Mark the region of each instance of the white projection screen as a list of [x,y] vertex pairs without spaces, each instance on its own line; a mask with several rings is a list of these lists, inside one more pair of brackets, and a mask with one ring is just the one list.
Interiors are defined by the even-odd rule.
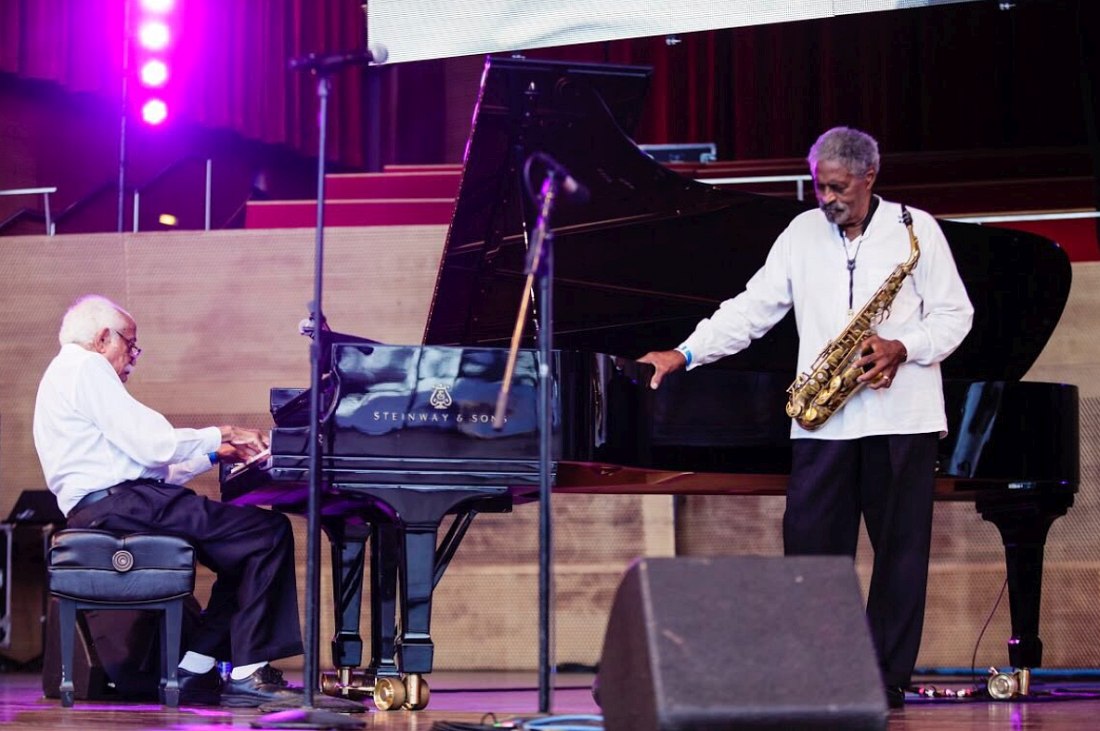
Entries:
[[386,46],[389,63],[507,52],[629,38],[678,34],[715,29],[767,24],[860,13],[923,7],[976,1],[966,0],[368,0],[368,43]]

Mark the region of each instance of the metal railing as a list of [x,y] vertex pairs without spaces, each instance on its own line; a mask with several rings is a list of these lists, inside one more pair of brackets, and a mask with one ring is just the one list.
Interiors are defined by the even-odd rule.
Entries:
[[729,185],[763,183],[795,182],[797,199],[802,202],[805,198],[805,183],[812,180],[812,176],[808,174],[798,175],[780,175],[713,178],[697,178],[696,181],[716,185]]
[[[0,195],[43,195],[46,235],[55,236],[58,222],[93,204],[102,194],[109,192],[117,192],[115,181],[111,180],[98,186],[54,215],[51,207],[50,194],[57,192],[57,187],[42,187],[4,190],[0,190]],[[204,219],[204,230],[210,231],[212,227],[212,159],[195,156],[189,156],[178,160],[166,167],[141,186],[133,190],[133,217],[132,230],[137,233],[140,229],[140,214],[142,194],[184,165],[196,161],[201,161],[205,164]],[[36,218],[41,215],[38,211],[28,208],[21,208],[5,219],[0,219],[0,236],[9,225],[27,217]]]
[[1100,211],[1083,211],[1079,212],[1045,213],[998,214],[945,217],[945,220],[977,224],[1032,221],[1061,220],[1100,218]]
[[0,190],[0,196],[17,195],[36,195],[41,194],[43,198],[44,213],[46,233],[47,237],[55,235],[55,227],[52,219],[49,195],[57,192],[57,186],[52,187],[44,187],[17,189]]
[[[162,179],[186,163],[200,158],[186,157],[171,164],[140,187],[133,190],[133,198],[132,229],[134,233],[139,232],[140,208],[140,203],[142,191],[147,189],[158,183]],[[206,157],[205,162],[204,219],[204,231],[211,231],[212,199],[212,159]]]

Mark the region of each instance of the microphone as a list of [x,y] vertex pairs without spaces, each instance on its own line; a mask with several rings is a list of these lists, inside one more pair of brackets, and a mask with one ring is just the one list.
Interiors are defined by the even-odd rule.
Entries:
[[537,156],[560,181],[559,193],[564,200],[579,204],[587,203],[591,197],[589,189],[573,177],[566,168],[550,156],[544,153],[537,153]]
[[289,69],[294,70],[308,70],[314,72],[331,72],[347,66],[359,65],[382,64],[388,59],[388,50],[383,44],[372,43],[367,50],[343,53],[327,54],[311,53],[305,56],[293,59],[289,63]]
[[590,192],[588,188],[578,181],[563,167],[558,166],[558,174],[562,178],[561,187],[561,191],[563,198],[574,203],[581,204],[587,203],[590,199]]

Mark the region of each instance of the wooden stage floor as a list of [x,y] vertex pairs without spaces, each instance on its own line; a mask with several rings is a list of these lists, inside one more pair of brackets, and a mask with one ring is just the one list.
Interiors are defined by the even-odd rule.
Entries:
[[[42,697],[39,675],[26,673],[0,673],[0,726],[14,730],[68,729],[130,731],[195,731],[246,728],[267,715],[258,709],[189,708],[165,709],[153,704],[80,701],[71,709],[60,708],[57,700]],[[1037,730],[1076,731],[1100,726],[1100,680],[1088,682],[1035,682],[1035,699],[1020,702],[912,698],[905,708],[889,712],[888,731]],[[538,696],[536,675],[529,673],[466,673],[440,672],[431,674],[431,698],[428,708],[420,711],[368,712],[344,716],[359,721],[364,729],[431,731],[435,722],[487,723],[486,714],[493,713],[500,722],[537,718]],[[591,675],[558,674],[552,708],[555,715],[599,713],[589,691]],[[935,681],[939,689],[969,687],[964,682]],[[292,682],[301,680],[287,673]]]

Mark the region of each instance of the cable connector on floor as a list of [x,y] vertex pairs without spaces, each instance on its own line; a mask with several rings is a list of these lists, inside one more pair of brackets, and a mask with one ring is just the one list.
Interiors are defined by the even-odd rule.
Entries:
[[598,731],[603,729],[603,717],[599,715],[584,714],[580,715],[564,715],[543,717],[522,722],[519,728],[525,731]]

